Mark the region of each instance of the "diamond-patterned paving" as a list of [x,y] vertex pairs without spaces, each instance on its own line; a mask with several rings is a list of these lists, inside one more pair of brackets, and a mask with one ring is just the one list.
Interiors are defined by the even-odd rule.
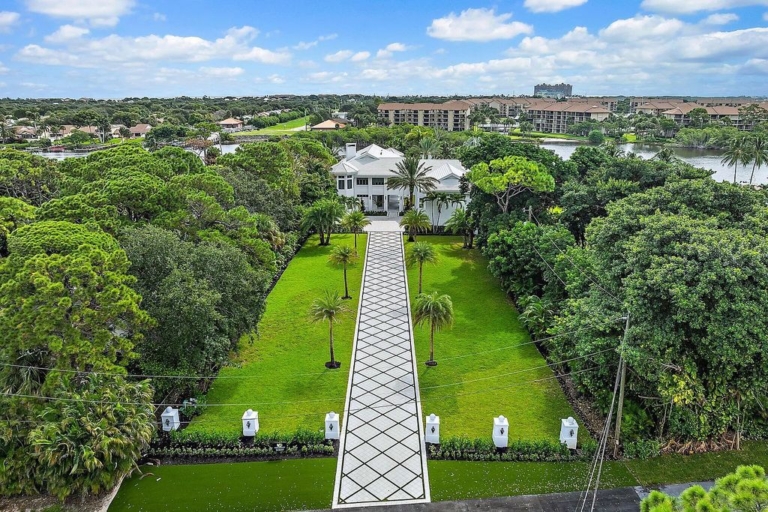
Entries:
[[345,414],[333,503],[334,507],[428,502],[430,497],[421,423],[421,409],[417,401],[418,393],[401,232],[369,232],[356,337]]

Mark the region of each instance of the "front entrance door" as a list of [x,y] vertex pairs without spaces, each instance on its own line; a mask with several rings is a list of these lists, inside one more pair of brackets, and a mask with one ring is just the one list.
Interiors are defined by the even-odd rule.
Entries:
[[400,200],[399,196],[388,196],[388,203],[387,210],[392,211],[392,210],[397,211],[399,211],[400,207]]

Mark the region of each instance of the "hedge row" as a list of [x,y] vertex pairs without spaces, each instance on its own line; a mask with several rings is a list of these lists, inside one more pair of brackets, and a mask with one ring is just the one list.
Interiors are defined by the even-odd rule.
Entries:
[[325,444],[312,444],[300,446],[290,446],[281,451],[272,446],[260,447],[243,446],[236,448],[208,448],[174,447],[150,448],[147,455],[151,457],[190,458],[238,458],[242,457],[253,458],[269,458],[289,455],[294,456],[299,455],[303,456],[318,455],[332,456],[335,447]]
[[550,462],[590,460],[596,451],[596,443],[590,440],[583,442],[580,450],[572,451],[568,449],[566,445],[557,442],[544,440],[540,441],[514,441],[509,444],[506,450],[498,450],[490,439],[470,439],[466,437],[453,437],[445,439],[440,445],[429,445],[428,454],[431,459],[438,460],[502,461],[545,461]]

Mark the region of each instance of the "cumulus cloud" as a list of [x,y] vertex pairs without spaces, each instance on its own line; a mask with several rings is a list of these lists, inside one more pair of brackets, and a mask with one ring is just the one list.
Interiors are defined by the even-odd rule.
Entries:
[[53,17],[88,21],[93,26],[113,26],[117,24],[120,17],[130,12],[135,4],[135,0],[26,0],[27,8],[32,12],[47,15]]
[[739,16],[733,13],[717,13],[710,15],[702,21],[703,24],[712,25],[725,25],[739,20]]
[[557,12],[582,5],[588,1],[586,0],[525,0],[524,5],[526,8],[532,12],[538,13],[545,12]]
[[331,54],[329,54],[324,57],[325,62],[336,63],[341,62],[346,60],[353,56],[354,52],[350,50],[341,50]]
[[244,69],[240,67],[200,67],[199,70],[200,73],[206,76],[216,78],[233,78],[241,75],[245,73]]
[[306,50],[312,48],[316,46],[321,42],[336,39],[337,35],[336,33],[320,36],[316,39],[312,41],[308,42],[300,42],[293,47],[296,50]]
[[0,62],[0,74],[4,74],[8,72],[9,70],[9,68],[5,66],[4,66],[2,62]]
[[4,11],[0,11],[0,33],[5,33],[10,32],[11,28],[17,23],[20,18],[20,14],[16,12]]
[[167,19],[166,15],[162,13],[156,12],[153,15],[153,17],[154,21],[163,22],[165,22]]
[[[14,56],[18,60],[41,64],[78,66],[83,67],[113,66],[152,61],[181,62],[202,62],[214,59],[230,59],[238,61],[251,61],[269,64],[286,64],[290,59],[290,54],[283,51],[274,51],[250,45],[250,41],[259,33],[254,27],[230,28],[223,37],[213,40],[209,40],[194,36],[156,35],[133,37],[120,36],[113,34],[103,38],[90,38],[78,37],[64,41],[59,34],[56,39],[60,42],[66,43],[63,49],[52,50],[35,44],[25,46]],[[75,32],[70,27],[69,36]],[[113,50],[120,47],[120,51]]]
[[532,26],[518,21],[509,21],[513,13],[501,13],[497,15],[494,9],[480,8],[476,9],[470,8],[458,14],[451,12],[447,16],[433,20],[431,24],[427,29],[427,33],[430,37],[452,41],[470,41],[483,42],[502,39],[510,39],[522,34],[530,34],[534,31]]
[[401,52],[411,49],[407,45],[398,42],[394,42],[389,44],[384,48],[377,51],[376,58],[388,58],[392,56],[394,52]]
[[600,32],[602,38],[608,41],[634,41],[660,39],[669,39],[682,31],[684,24],[682,21],[673,18],[669,19],[656,15],[650,15],[642,16],[638,15],[633,18],[617,20],[612,23]]
[[356,53],[350,58],[351,61],[356,62],[360,62],[365,60],[369,58],[370,56],[370,52],[365,51],[361,51]]
[[704,11],[711,11],[756,5],[768,6],[768,0],[643,0],[641,7],[646,10],[650,11],[677,14],[689,14]]
[[86,28],[66,24],[61,26],[59,29],[44,38],[46,42],[54,44],[63,44],[74,40],[88,34],[90,31]]

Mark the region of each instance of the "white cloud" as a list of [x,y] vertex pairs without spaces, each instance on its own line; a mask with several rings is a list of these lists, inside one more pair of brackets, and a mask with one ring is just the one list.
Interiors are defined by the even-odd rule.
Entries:
[[324,35],[319,37],[315,40],[310,42],[300,42],[293,47],[294,49],[299,50],[306,50],[312,48],[316,46],[321,42],[336,39],[337,34],[333,33],[334,34]]
[[688,14],[703,11],[713,11],[753,5],[757,5],[768,6],[768,0],[643,0],[641,7],[646,10],[651,11],[678,14]]
[[617,20],[612,23],[600,32],[601,37],[608,41],[636,41],[658,39],[666,40],[675,35],[680,33],[685,23],[673,18],[669,19],[656,15],[650,15],[642,16],[638,15],[633,18]]
[[347,72],[339,73],[332,72],[326,71],[319,72],[311,73],[301,80],[305,82],[325,84],[330,83],[338,83],[347,80],[348,76]]
[[79,38],[91,32],[86,28],[66,24],[61,26],[59,29],[44,38],[45,42],[56,44],[63,44]]
[[281,84],[285,82],[285,78],[284,80],[280,75],[275,74],[268,76],[268,80],[270,83],[277,84]]
[[0,62],[0,74],[4,74],[8,72],[9,70],[9,68],[5,66],[4,66],[2,62]]
[[163,22],[165,22],[167,19],[166,15],[162,13],[156,12],[153,15],[153,17],[154,21]]
[[245,73],[244,69],[240,67],[200,67],[199,72],[209,77],[218,78],[233,78],[241,75]]
[[412,48],[404,44],[399,42],[395,42],[387,45],[385,48],[378,50],[376,57],[379,58],[388,58],[392,56],[394,52],[402,52],[408,50]]
[[739,16],[733,13],[718,13],[710,15],[702,21],[703,24],[712,25],[725,25],[739,20]]
[[274,51],[252,46],[248,43],[259,33],[254,27],[230,28],[223,37],[213,40],[209,40],[194,36],[154,35],[135,37],[126,37],[113,34],[103,38],[75,38],[66,42],[65,49],[53,50],[34,44],[25,46],[14,56],[17,60],[42,64],[75,66],[82,67],[114,67],[154,61],[179,62],[203,62],[215,59],[231,59],[237,61],[253,61],[268,64],[286,64],[290,59],[290,54],[283,51]]
[[120,17],[130,12],[135,4],[135,0],[26,0],[27,8],[33,12],[59,18],[65,18],[79,20],[87,20],[93,26],[113,26],[117,24]]
[[527,9],[535,13],[548,12],[552,13],[579,6],[587,2],[587,0],[525,0],[524,5]]
[[11,28],[17,23],[20,18],[20,14],[16,12],[4,11],[0,11],[0,33],[10,32]]
[[342,50],[325,56],[324,59],[326,62],[335,63],[341,62],[348,59],[353,56],[354,52],[350,50]]
[[768,12],[767,12],[763,14],[763,19],[764,21],[768,21]]
[[453,41],[472,41],[483,42],[501,39],[510,39],[522,34],[529,34],[533,32],[533,26],[517,21],[507,21],[512,17],[512,13],[503,13],[496,15],[494,9],[478,8],[480,9],[468,9],[457,15],[453,12],[442,18],[434,19],[427,29],[427,34],[431,37]]
[[360,62],[365,60],[369,58],[370,56],[370,52],[365,51],[361,51],[356,53],[349,59],[353,62]]

